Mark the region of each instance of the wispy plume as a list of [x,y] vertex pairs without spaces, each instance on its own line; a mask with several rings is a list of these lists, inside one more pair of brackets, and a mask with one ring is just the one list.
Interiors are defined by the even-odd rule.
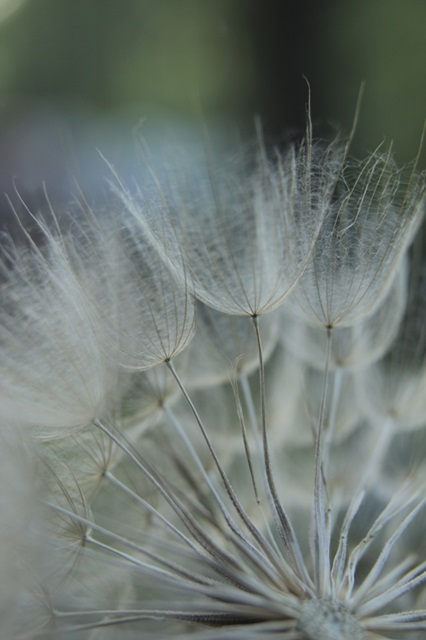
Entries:
[[[426,630],[425,591],[426,557],[421,538],[426,505],[422,456],[416,455],[416,468],[401,464],[390,483],[391,459],[408,429],[424,430],[424,286],[416,271],[410,247],[423,219],[425,178],[410,167],[406,173],[395,166],[390,151],[377,150],[361,163],[348,158],[348,145],[313,141],[309,125],[306,141],[285,151],[266,152],[260,134],[252,157],[239,151],[229,159],[207,155],[202,162],[168,163],[160,178],[149,170],[143,187],[129,188],[114,173],[110,212],[104,213],[83,202],[81,219],[64,232],[39,220],[40,245],[28,233],[22,246],[5,241],[2,271],[0,325],[0,416],[29,442],[36,440],[41,498],[34,499],[37,537],[51,552],[31,585],[25,624],[13,615],[4,628],[18,638],[97,640],[144,638],[339,640],[420,639]],[[0,559],[6,558],[9,539],[0,532]],[[32,480],[21,474],[26,487]]]

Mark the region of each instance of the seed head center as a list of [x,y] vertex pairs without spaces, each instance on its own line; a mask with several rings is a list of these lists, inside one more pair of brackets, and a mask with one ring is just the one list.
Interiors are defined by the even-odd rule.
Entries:
[[356,618],[339,602],[326,599],[306,600],[302,607],[298,622],[297,629],[303,633],[308,640],[366,640],[366,633]]

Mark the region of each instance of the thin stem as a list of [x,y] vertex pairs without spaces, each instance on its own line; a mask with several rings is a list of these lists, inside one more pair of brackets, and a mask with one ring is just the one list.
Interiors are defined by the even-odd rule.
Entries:
[[[239,395],[237,383],[234,383],[234,390],[238,415],[241,426],[245,450],[257,506],[260,512],[269,541],[278,556],[281,555],[271,528],[270,522],[265,513],[263,508],[255,479],[255,474],[248,443],[244,417]],[[258,426],[255,418],[254,405],[249,384],[245,375],[244,395],[249,394],[249,400],[254,416],[254,422],[252,419],[252,426],[254,427],[256,451],[258,455],[257,461],[260,465],[262,462],[262,445],[259,437]],[[262,466],[262,473],[264,476],[264,470]],[[248,399],[246,395],[246,404]]]
[[331,328],[327,328],[325,363],[320,409],[316,433],[315,462],[314,498],[313,511],[314,518],[313,527],[313,556],[315,571],[315,582],[318,596],[322,597],[330,592],[331,587],[330,580],[330,529],[328,521],[329,514],[324,471],[323,432],[326,409],[326,402],[331,351]]
[[306,589],[310,589],[313,585],[305,565],[301,551],[291,523],[280,502],[274,482],[270,458],[266,419],[266,402],[265,375],[263,353],[258,317],[253,315],[252,319],[256,337],[259,361],[260,410],[261,430],[263,442],[263,452],[265,469],[267,482],[267,486],[280,534],[290,558],[291,563],[296,572],[302,580]]
[[340,599],[345,603],[350,603],[355,584],[355,576],[358,564],[368,550],[379,531],[389,522],[412,504],[418,500],[418,493],[413,494],[409,487],[404,487],[404,491],[393,495],[391,499],[387,505],[374,521],[364,537],[352,550],[349,556],[339,589]]
[[342,582],[346,562],[348,539],[351,525],[361,505],[365,495],[363,491],[359,491],[355,495],[347,509],[343,523],[341,527],[338,547],[335,554],[331,573],[332,597],[337,600],[341,594],[339,594],[339,588]]
[[248,440],[244,415],[239,394],[238,386],[238,382],[233,382],[232,385],[235,400],[238,419],[240,425],[246,459],[248,467],[256,504],[260,507],[260,499],[257,487],[254,468]]
[[[122,442],[119,438],[99,420],[95,420],[94,424],[111,438],[130,458],[157,489],[160,493],[167,501],[177,515],[190,532],[196,542],[213,558],[214,562],[215,570],[229,579],[235,582],[231,568],[241,568],[235,556],[227,553],[225,549],[216,544],[197,523],[190,512],[185,508],[169,488],[168,485],[157,471],[150,466],[148,462],[143,460],[140,454],[131,452],[131,444]],[[120,434],[123,439],[125,434]]]
[[171,568],[174,573],[142,561],[137,558],[103,543],[95,539],[89,533],[85,537],[85,542],[102,548],[113,554],[117,555],[147,572],[149,572],[160,575],[174,581],[179,581],[179,585],[182,586],[182,579],[185,578],[188,582],[207,585],[213,582],[206,578],[200,577],[186,571],[134,542],[103,527],[58,505],[47,503],[47,506],[56,512],[69,518],[110,539],[131,549],[139,554],[143,555],[160,563],[167,568]]
[[393,416],[389,415],[386,418],[381,429],[380,430],[378,439],[374,446],[372,454],[368,460],[366,465],[363,465],[362,474],[360,485],[363,489],[367,489],[375,479],[381,467],[381,465],[387,453],[389,445],[394,433],[396,426],[396,422]]
[[248,378],[247,373],[243,372],[239,379],[243,390],[243,394],[244,398],[247,408],[255,440],[258,446],[258,451],[261,453],[262,449],[257,418],[252,394]]
[[105,472],[105,477],[110,480],[110,482],[119,488],[142,506],[169,529],[194,551],[200,553],[199,549],[194,545],[190,539],[186,536],[155,508],[114,476],[110,471]]
[[208,487],[211,493],[214,497],[219,507],[221,512],[227,521],[231,521],[230,515],[224,504],[212,483],[202,463],[191,442],[181,424],[175,416],[168,405],[164,403],[163,408],[164,412],[170,423],[174,428],[190,454]]
[[404,531],[411,523],[415,517],[424,507],[426,503],[426,499],[423,499],[413,508],[391,536],[387,540],[377,560],[368,574],[358,588],[356,593],[351,601],[353,605],[357,607],[368,599],[368,594],[370,590],[376,583],[383,570],[385,565],[394,546],[401,536]]
[[[261,557],[265,562],[266,558],[276,570],[300,591],[304,592],[306,589],[302,584],[296,575],[293,574],[282,558],[277,558],[273,549],[245,512],[229,481],[222,467],[201,419],[172,362],[167,360],[166,363],[174,377],[191,409],[219,473],[227,494],[231,501],[238,515],[265,555],[266,556],[262,556],[257,548],[253,546],[237,528],[230,516],[225,512],[222,512],[230,529],[243,543],[242,550],[250,554],[250,550]],[[233,543],[238,544],[235,538]]]
[[323,464],[324,474],[326,475],[330,453],[330,450],[335,432],[337,412],[341,391],[344,373],[344,371],[341,367],[337,367],[333,374],[331,397],[330,408],[328,417],[326,433],[324,435],[323,460]]

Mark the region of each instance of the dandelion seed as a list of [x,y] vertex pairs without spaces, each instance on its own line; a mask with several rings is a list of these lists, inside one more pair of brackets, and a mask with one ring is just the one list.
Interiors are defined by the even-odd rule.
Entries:
[[0,412],[2,419],[30,427],[34,432],[51,437],[88,424],[97,414],[108,410],[108,397],[114,388],[118,366],[106,355],[102,345],[103,325],[85,292],[80,273],[74,268],[72,260],[77,248],[60,236],[55,236],[40,222],[46,245],[43,250],[33,245],[30,251],[13,247],[8,256],[13,266],[5,271],[6,279],[0,290],[1,302],[0,344],[2,381],[0,393]]
[[374,153],[363,163],[354,163],[346,159],[342,149],[336,153],[332,146],[324,152],[316,151],[318,155],[313,162],[319,166],[319,175],[314,178],[324,183],[331,175],[331,183],[326,192],[318,194],[322,201],[320,206],[327,211],[324,225],[316,243],[314,253],[286,308],[297,317],[315,326],[326,327],[349,326],[358,320],[374,312],[387,294],[407,249],[420,225],[424,212],[424,181],[413,173],[404,181],[401,171],[396,167],[390,153]]
[[169,167],[170,188],[167,184],[159,186],[159,202],[153,207],[140,191],[134,199],[123,186],[119,193],[128,211],[135,219],[152,245],[156,247],[163,259],[180,278],[187,281],[197,297],[206,304],[222,312],[237,315],[258,316],[277,307],[292,289],[303,271],[326,213],[311,204],[315,196],[310,191],[308,176],[311,170],[310,163],[309,140],[307,145],[278,156],[275,163],[268,161],[260,139],[255,170],[250,171],[242,153],[237,159],[220,168],[212,165],[208,157],[204,162],[205,170],[200,172],[200,165],[189,167],[191,180],[181,167]]
[[[382,303],[373,313],[347,327],[337,327],[333,329],[330,359],[330,369],[359,370],[381,359],[390,348],[397,335],[405,309],[407,294],[407,264],[403,263],[396,276],[395,281]],[[285,323],[285,331],[282,331],[281,337],[283,344],[297,356],[319,371],[324,369],[324,355],[326,351],[327,336],[323,327],[316,327],[297,321],[284,313],[282,322]]]
[[119,322],[117,327],[113,329],[121,342],[122,364],[128,368],[140,370],[147,369],[161,362],[167,361],[179,354],[191,342],[194,325],[194,306],[187,287],[177,281],[155,251],[138,232],[137,228],[128,221],[123,232],[123,251],[118,263],[113,267],[120,271],[120,289],[112,293],[119,296]]

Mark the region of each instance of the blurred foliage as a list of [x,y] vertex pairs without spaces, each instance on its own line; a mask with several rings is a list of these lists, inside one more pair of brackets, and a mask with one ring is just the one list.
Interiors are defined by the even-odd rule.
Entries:
[[26,4],[3,24],[0,34],[0,86],[4,101],[40,100],[70,102],[82,102],[101,109],[121,108],[134,103],[193,110],[198,101],[207,106],[222,109],[248,100],[253,85],[251,76],[255,67],[247,31],[244,27],[244,0],[206,0],[27,0]]
[[7,128],[10,113],[27,112],[40,105],[51,105],[60,110],[89,109],[96,113],[113,114],[132,109],[143,118],[149,113],[193,115],[199,104],[206,115],[252,119],[258,112],[276,137],[292,127],[303,127],[307,90],[303,74],[311,84],[313,117],[316,122],[332,121],[350,130],[357,96],[362,81],[366,80],[366,89],[354,148],[360,153],[377,145],[384,139],[393,139],[399,159],[406,160],[414,156],[426,114],[426,37],[426,0],[288,0],[170,0],[0,0],[0,124]]
[[[335,1],[327,3],[326,9],[321,13],[320,30],[323,44],[322,53],[316,60],[314,75],[318,74],[322,81],[323,110],[349,126],[354,110],[354,98],[363,80],[367,83],[357,131],[356,142],[359,149],[372,148],[384,140],[393,140],[396,156],[403,161],[408,161],[416,155],[426,114],[426,2],[422,0],[358,0],[354,2]],[[423,167],[426,163],[426,151],[422,150]]]

